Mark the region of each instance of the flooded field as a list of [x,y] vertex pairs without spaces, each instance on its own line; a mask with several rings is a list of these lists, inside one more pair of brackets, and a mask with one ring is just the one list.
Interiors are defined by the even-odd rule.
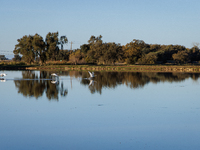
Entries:
[[0,77],[0,118],[1,122],[0,127],[0,149],[6,150],[15,149],[25,150],[30,149],[42,149],[46,150],[53,149],[68,149],[72,150],[83,149],[105,149],[103,150],[140,149],[157,150],[164,149],[169,150],[176,149],[189,150],[187,149],[197,150],[200,146],[199,140],[200,122],[200,94],[199,90],[200,84],[200,74],[190,73],[159,73],[155,72],[151,73],[145,72],[94,72],[94,76],[92,79],[87,71],[69,71],[55,72],[59,77],[51,77],[53,72],[39,71],[0,71],[8,75],[4,77]]

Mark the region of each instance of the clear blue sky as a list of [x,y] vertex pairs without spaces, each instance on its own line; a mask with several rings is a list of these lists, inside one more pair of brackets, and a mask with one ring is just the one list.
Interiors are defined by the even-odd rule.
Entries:
[[[74,41],[73,48],[78,48],[83,44],[87,43],[91,35],[98,36],[101,34],[103,36],[102,40],[105,42],[114,42],[124,45],[135,39],[145,40],[143,41],[150,44],[174,44],[183,45],[188,48],[192,47],[193,42],[200,42],[200,0],[120,0],[36,0],[32,1],[22,0],[2,0],[0,6],[0,52],[4,50],[7,51],[12,51],[17,43],[17,40],[25,35],[34,35],[36,32],[44,38],[48,32],[59,32],[59,35],[66,35],[69,41]],[[64,48],[70,48],[70,44],[64,46]]]

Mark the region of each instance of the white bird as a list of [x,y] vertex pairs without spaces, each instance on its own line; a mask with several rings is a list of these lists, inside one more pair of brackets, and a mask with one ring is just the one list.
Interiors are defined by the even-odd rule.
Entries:
[[52,73],[51,75],[57,77],[58,75],[56,73]]
[[95,77],[94,72],[90,73],[92,72],[88,71],[90,75],[90,79],[91,78]]
[[0,76],[3,77],[7,75],[8,74],[2,73],[1,72]]

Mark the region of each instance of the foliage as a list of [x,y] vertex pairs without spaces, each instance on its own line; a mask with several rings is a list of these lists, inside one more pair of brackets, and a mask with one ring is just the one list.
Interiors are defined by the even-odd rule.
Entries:
[[158,60],[157,53],[153,52],[151,52],[145,55],[143,56],[145,57],[140,58],[138,62],[140,63],[138,64],[156,64],[157,58]]
[[68,53],[63,51],[60,52],[59,47],[60,44],[62,49],[63,48],[63,44],[67,43],[68,41],[66,36],[61,36],[59,40],[58,36],[58,32],[52,33],[49,32],[46,36],[45,41],[42,39],[44,38],[37,34],[33,35],[35,36],[30,35],[28,36],[26,35],[22,37],[23,38],[17,40],[18,42],[19,43],[15,45],[15,48],[13,52],[16,55],[20,54],[21,56],[22,54],[22,60],[23,60],[28,63],[32,63],[36,61],[41,61],[39,62],[43,63],[48,60],[53,60],[68,59],[69,57]]
[[58,43],[59,45],[58,36],[58,32],[54,33],[50,33],[50,31],[46,36],[45,42],[46,44],[46,54],[47,60],[57,60],[56,57],[58,55],[59,51]]
[[68,41],[68,40],[66,36],[61,36],[59,42],[59,43],[61,46],[61,50],[63,50],[63,45],[69,42]]
[[15,45],[15,50],[13,51],[15,55],[17,54],[21,54],[22,56],[22,60],[23,60],[28,63],[30,63],[34,62],[34,60],[36,56],[36,54],[33,48],[32,41],[33,43],[33,36],[29,35],[30,36],[24,36],[20,39],[16,40],[19,42],[17,43],[19,44]]
[[17,54],[13,56],[15,57],[11,60],[16,61],[21,61],[21,56]]
[[174,56],[172,56],[175,61],[180,64],[181,64],[185,63],[189,61],[189,57],[187,56],[189,56],[187,51],[179,51],[175,54],[172,55]]
[[72,53],[70,54],[69,59],[70,61],[76,65],[78,63],[84,63],[85,62],[84,59],[84,53],[80,52],[82,51],[78,49],[79,50],[76,50]]
[[136,63],[138,59],[142,57],[142,52],[143,48],[145,51],[146,49],[149,45],[144,42],[145,41],[139,40],[134,39],[134,40],[127,44],[123,47],[124,53],[126,60],[126,61],[128,64],[132,64]]
[[[47,61],[69,61],[74,64],[82,64],[87,63],[108,65],[117,63],[136,64],[146,64],[167,63],[175,61],[177,63],[181,63],[181,64],[190,62],[191,63],[200,61],[200,50],[197,44],[190,49],[180,45],[166,45],[152,44],[148,44],[141,40],[134,39],[134,40],[127,44],[122,46],[113,42],[104,43],[101,35],[97,36],[97,37],[92,35],[88,41],[88,44],[84,44],[80,46],[80,48],[73,51],[63,50],[63,45],[68,42],[67,36],[62,36],[59,38],[58,32],[53,33],[49,32],[46,36],[45,41],[43,39],[40,35],[36,34],[34,35],[24,36],[20,39],[17,39],[18,43],[15,47],[14,54],[18,55],[19,53],[22,57],[22,60],[27,63],[39,62],[43,64]],[[59,45],[61,45],[61,50],[59,49]]]

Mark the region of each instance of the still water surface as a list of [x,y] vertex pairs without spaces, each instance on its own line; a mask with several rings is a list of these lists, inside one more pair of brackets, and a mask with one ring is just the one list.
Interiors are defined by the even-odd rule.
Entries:
[[199,149],[200,145],[200,94],[199,90],[200,84],[199,74],[173,73],[148,73],[114,72],[95,72],[96,76],[93,81],[88,80],[89,75],[87,71],[81,72],[72,71],[70,72],[58,72],[60,79],[56,84],[51,83],[51,72],[29,71],[0,71],[7,73],[5,82],[0,82],[0,149],[5,150],[21,150],[42,149],[46,150],[55,149],[68,149],[72,150],[83,149],[102,149],[106,150],[137,149],[143,149],[158,150],[163,149],[186,150],[190,149],[195,150]]

